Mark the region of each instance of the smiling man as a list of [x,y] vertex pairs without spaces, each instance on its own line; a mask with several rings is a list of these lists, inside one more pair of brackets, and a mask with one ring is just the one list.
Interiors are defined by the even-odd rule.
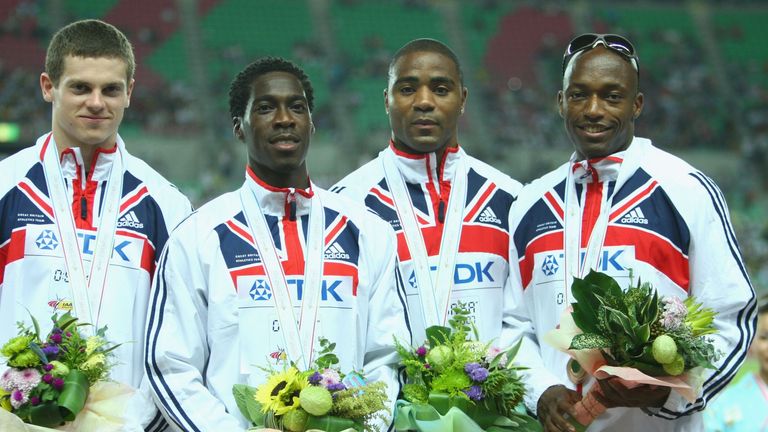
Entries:
[[[59,30],[53,37],[47,51],[45,70],[39,78],[43,98],[52,105],[52,131],[41,136],[34,145],[0,162],[0,341],[5,341],[18,333],[16,322],[31,324],[30,313],[50,331],[52,313],[72,312],[83,322],[108,327],[108,339],[121,345],[116,351],[116,362],[111,371],[112,379],[138,388],[144,376],[142,358],[144,327],[151,282],[157,260],[170,232],[191,210],[190,202],[172,185],[143,162],[128,153],[118,131],[133,90],[135,62],[131,44],[118,29],[102,21],[86,20],[73,23]],[[162,424],[146,388],[133,400],[138,403],[143,398],[147,406],[132,404],[123,430],[142,430],[141,424],[153,430]]]
[[309,179],[305,162],[314,128],[312,123],[313,89],[302,69],[284,59],[268,57],[254,62],[237,75],[230,87],[230,112],[236,138],[247,146],[248,160],[243,187],[215,199],[184,221],[171,237],[158,271],[149,323],[146,365],[156,400],[174,428],[189,431],[236,431],[249,426],[239,411],[231,390],[234,384],[262,385],[266,380],[265,367],[286,368],[292,361],[305,371],[318,351],[318,338],[323,337],[334,343],[342,371],[364,371],[369,380],[386,382],[392,408],[398,391],[394,338],[409,342],[402,289],[396,282],[396,242],[391,228],[360,205],[315,186]]
[[596,383],[584,374],[577,373],[567,355],[542,342],[542,337],[558,325],[562,313],[574,300],[569,288],[574,277],[582,278],[592,269],[611,275],[625,288],[632,282],[650,282],[662,296],[693,297],[716,312],[714,345],[722,354],[714,370],[705,370],[703,386],[693,404],[668,389],[642,385],[629,389],[615,379],[599,380],[603,404],[609,409],[591,424],[589,431],[702,431],[701,410],[730,380],[742,362],[755,330],[755,296],[738,249],[723,196],[712,180],[683,161],[653,146],[650,140],[634,136],[634,122],[643,109],[644,96],[639,90],[639,62],[632,44],[622,36],[586,34],[572,40],[563,59],[563,89],[556,95],[566,131],[575,149],[570,161],[524,188],[510,218],[514,230],[510,261],[517,261],[511,272],[515,309],[510,313],[517,321],[515,327],[524,341],[517,358],[528,367],[526,405],[537,413],[545,431],[573,430],[566,419],[582,390]]
[[504,298],[503,290],[509,271],[507,257],[510,237],[509,232],[508,213],[521,186],[518,182],[488,165],[468,155],[459,144],[458,126],[468,95],[458,58],[449,47],[434,39],[417,39],[406,44],[396,52],[390,64],[388,85],[384,92],[384,104],[392,130],[389,144],[377,158],[350,174],[331,189],[366,206],[394,228],[398,236],[398,252],[406,289],[414,343],[424,343],[424,329],[433,325],[445,325],[453,307],[460,301],[466,305],[478,329],[481,341],[490,341],[501,336]]

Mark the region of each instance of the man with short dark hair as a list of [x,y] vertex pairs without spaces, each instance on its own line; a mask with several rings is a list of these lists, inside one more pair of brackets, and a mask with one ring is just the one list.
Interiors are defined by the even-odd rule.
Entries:
[[[30,314],[49,328],[51,314],[71,311],[84,323],[108,328],[107,336],[113,342],[123,344],[115,351],[116,363],[111,369],[110,378],[138,388],[143,378],[142,357],[145,318],[154,269],[169,233],[191,210],[191,204],[177,189],[145,163],[128,153],[118,131],[134,85],[134,57],[130,41],[114,26],[96,20],[83,20],[60,29],[51,39],[46,58],[46,71],[39,76],[43,98],[52,105],[52,131],[39,138],[34,146],[21,151],[0,162],[0,292],[0,341],[6,341],[17,333],[16,322],[31,323]],[[125,430],[160,427],[162,422],[144,388],[127,408]]]
[[254,62],[237,75],[230,88],[230,109],[235,137],[247,146],[248,158],[244,185],[237,191],[215,198],[182,223],[170,238],[158,270],[148,330],[146,365],[155,398],[172,425],[179,430],[216,431],[243,430],[248,424],[239,411],[231,390],[234,384],[258,386],[266,382],[264,367],[282,368],[293,362],[306,371],[318,350],[317,337],[323,337],[334,343],[342,372],[363,371],[369,380],[386,382],[392,408],[398,392],[394,339],[410,341],[401,287],[396,285],[396,242],[391,228],[362,207],[316,186],[309,180],[305,160],[314,128],[311,117],[313,94],[310,82],[300,67],[283,59],[267,57]]
[[667,388],[643,385],[630,389],[614,378],[600,380],[601,400],[608,410],[591,424],[588,430],[635,431],[701,431],[701,410],[730,380],[742,362],[755,330],[755,295],[737,247],[722,194],[712,180],[683,161],[653,146],[650,140],[634,136],[634,122],[643,109],[644,96],[639,90],[639,62],[632,43],[620,36],[587,34],[574,38],[566,51],[563,64],[563,87],[557,98],[567,133],[576,150],[570,161],[524,188],[512,213],[513,243],[510,260],[518,261],[512,272],[516,328],[525,339],[518,358],[528,368],[526,405],[537,414],[546,431],[574,430],[567,421],[573,404],[582,397],[578,392],[594,383],[571,365],[568,356],[543,342],[542,337],[558,325],[562,313],[574,299],[569,289],[574,277],[583,278],[592,268],[611,275],[625,288],[632,282],[650,282],[661,296],[693,297],[718,313],[713,324],[719,331],[711,336],[717,349],[722,353],[715,370],[704,370],[703,387],[692,404]]
[[480,341],[489,342],[499,337],[502,331],[503,289],[509,270],[507,259],[509,236],[508,212],[520,188],[519,183],[490,166],[470,156],[459,146],[458,123],[464,109],[468,93],[458,58],[449,47],[434,39],[417,39],[406,44],[396,52],[390,65],[388,84],[384,92],[384,104],[389,117],[392,132],[389,144],[376,158],[341,180],[332,190],[366,206],[394,228],[398,236],[398,254],[405,283],[414,343],[424,343],[426,327],[446,324],[454,306],[460,302],[465,304],[478,330]]

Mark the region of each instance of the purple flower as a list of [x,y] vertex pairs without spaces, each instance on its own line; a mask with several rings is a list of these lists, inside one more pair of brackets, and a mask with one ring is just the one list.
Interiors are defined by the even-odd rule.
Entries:
[[316,371],[316,372],[311,375],[308,379],[309,383],[313,385],[316,385],[320,383],[323,377],[320,373]]
[[63,388],[64,384],[64,380],[61,378],[55,378],[52,383],[52,385],[56,390],[60,390]]
[[336,391],[345,390],[346,388],[346,386],[342,383],[334,383],[326,386],[327,390],[332,391]]
[[23,393],[22,392],[18,390],[14,390],[12,393],[12,399],[16,401],[22,401],[24,397]]
[[37,396],[32,396],[30,399],[30,404],[34,406],[39,405],[41,401],[41,399]]
[[331,388],[329,386],[333,384],[341,383],[341,378],[339,374],[336,370],[330,368],[326,368],[321,375],[322,377],[321,384],[327,388]]
[[467,390],[463,390],[463,391],[471,400],[476,401],[482,400],[484,397],[481,386],[473,385]]
[[417,348],[416,351],[417,356],[421,357],[425,357],[427,353],[427,349],[425,346],[421,346]]
[[13,408],[17,409],[28,402],[28,395],[23,392],[19,390],[14,390],[11,394],[10,402]]
[[59,346],[55,345],[47,345],[42,348],[43,353],[48,357],[53,357],[58,356],[58,355],[60,351]]
[[62,338],[61,333],[52,333],[49,338],[52,342],[56,344],[60,344],[62,342]]
[[48,372],[54,369],[54,366],[52,364],[48,363],[44,365],[43,364],[43,369],[47,372]]
[[489,371],[485,368],[481,367],[477,367],[468,373],[469,377],[475,382],[481,383],[485,381],[489,375]]
[[431,369],[431,365],[429,363],[425,363],[424,366],[425,369]]
[[53,377],[51,374],[45,374],[42,378],[43,382],[48,383],[46,384],[51,384],[54,378]]
[[72,333],[68,331],[68,332],[65,333],[66,337],[68,337],[68,338],[72,336]]
[[465,372],[469,374],[474,370],[481,367],[479,363],[473,362],[469,363],[467,363],[464,368]]

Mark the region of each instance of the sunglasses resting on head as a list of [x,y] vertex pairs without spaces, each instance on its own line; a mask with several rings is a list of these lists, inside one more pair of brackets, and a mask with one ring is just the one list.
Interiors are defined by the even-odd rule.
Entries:
[[576,37],[568,44],[563,57],[562,69],[564,74],[569,63],[577,53],[595,48],[597,45],[601,44],[607,48],[619,54],[631,62],[637,71],[639,77],[639,67],[638,58],[634,47],[630,41],[622,36],[614,34],[602,34],[586,33]]

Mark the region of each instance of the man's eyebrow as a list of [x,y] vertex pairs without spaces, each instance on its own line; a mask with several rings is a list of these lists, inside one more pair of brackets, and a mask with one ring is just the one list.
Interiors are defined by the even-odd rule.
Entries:
[[[435,77],[430,77],[429,82],[433,84],[436,83],[455,84],[455,81],[451,78],[447,76],[437,76]],[[405,76],[397,79],[393,84],[408,83],[419,83],[419,78],[415,76]]]

